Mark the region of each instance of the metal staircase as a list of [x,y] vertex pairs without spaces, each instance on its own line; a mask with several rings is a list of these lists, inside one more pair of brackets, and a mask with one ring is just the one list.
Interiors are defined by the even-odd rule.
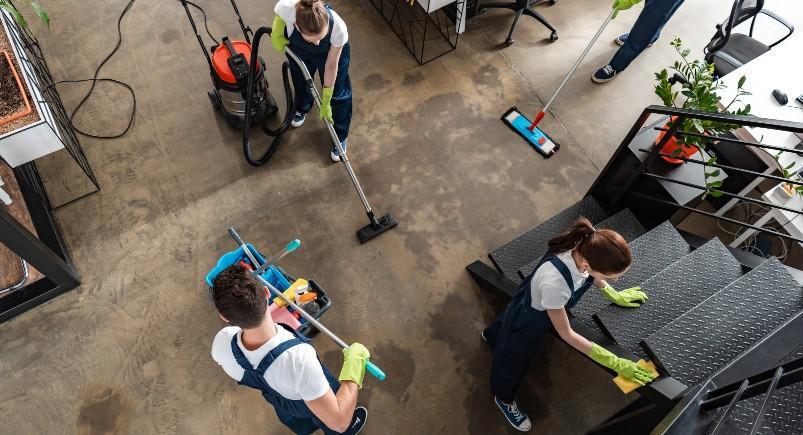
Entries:
[[[614,285],[619,289],[640,285],[651,298],[636,310],[611,305],[600,293],[590,290],[571,312],[574,330],[625,358],[645,357],[655,362],[662,377],[635,392],[641,397],[588,432],[594,434],[650,433],[697,434],[803,434],[803,281],[803,272],[789,268],[775,259],[766,259],[727,247],[718,239],[707,240],[675,229],[679,211],[684,216],[700,205],[676,204],[659,184],[650,184],[649,165],[659,153],[655,148],[651,159],[634,159],[631,144],[635,136],[649,130],[642,127],[653,114],[710,118],[714,115],[662,108],[648,107],[590,191],[582,200],[488,253],[495,269],[478,260],[466,267],[480,286],[513,295],[547,250],[547,241],[567,228],[580,216],[585,216],[598,228],[610,228],[622,234],[629,242],[635,260],[628,272]],[[728,116],[727,120],[737,125],[757,125],[803,133],[803,126],[753,118]],[[661,182],[672,183],[671,177],[661,175]],[[690,183],[678,179],[687,188]]]

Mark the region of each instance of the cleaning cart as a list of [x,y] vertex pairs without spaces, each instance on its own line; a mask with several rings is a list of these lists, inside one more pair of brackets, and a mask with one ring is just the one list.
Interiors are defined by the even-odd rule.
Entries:
[[[223,255],[218,261],[216,265],[206,276],[205,281],[209,289],[210,299],[214,280],[217,275],[229,266],[239,263],[243,263],[252,269],[266,263],[265,256],[252,245],[247,243],[248,248],[256,257],[259,265],[253,265],[242,247]],[[316,332],[312,324],[292,307],[271,298],[272,302],[269,309],[275,321],[286,324],[305,336],[309,337]],[[284,292],[291,288],[297,279],[287,273],[281,268],[272,264],[259,275],[280,291]],[[307,291],[315,294],[315,302],[319,305],[316,309],[308,311],[316,319],[320,318],[332,305],[332,301],[327,292],[314,281],[309,279]]]

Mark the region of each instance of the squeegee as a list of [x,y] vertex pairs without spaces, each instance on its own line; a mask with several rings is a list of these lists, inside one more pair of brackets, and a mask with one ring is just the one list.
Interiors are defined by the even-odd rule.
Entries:
[[617,9],[612,9],[610,13],[604,21],[563,80],[541,111],[539,111],[532,122],[514,106],[507,111],[502,116],[502,121],[523,138],[541,154],[546,158],[550,157],[556,153],[561,146],[537,127],[551,105],[562,90],[604,30],[617,13]]

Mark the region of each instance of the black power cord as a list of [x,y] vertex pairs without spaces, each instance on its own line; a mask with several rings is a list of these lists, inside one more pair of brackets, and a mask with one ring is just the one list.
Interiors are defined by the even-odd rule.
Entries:
[[[132,87],[128,84],[119,80],[108,78],[98,78],[101,69],[116,53],[120,48],[122,41],[121,22],[132,6],[135,0],[130,0],[125,7],[119,16],[117,22],[117,32],[118,38],[116,44],[112,50],[99,64],[94,73],[92,78],[80,80],[63,80],[55,82],[47,86],[48,88],[65,83],[75,83],[92,82],[91,87],[70,114],[69,119],[69,123],[76,132],[88,137],[100,139],[113,139],[121,137],[129,131],[133,123],[135,116],[137,103],[135,93]],[[126,88],[132,96],[132,108],[128,123],[125,129],[121,132],[117,134],[107,135],[103,135],[85,132],[77,127],[74,122],[74,117],[93,93],[98,82],[109,82],[117,84]]]

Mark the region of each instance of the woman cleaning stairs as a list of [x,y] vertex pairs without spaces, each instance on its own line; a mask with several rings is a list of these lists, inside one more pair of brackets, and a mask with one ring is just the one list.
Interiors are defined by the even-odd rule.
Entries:
[[494,354],[491,378],[491,387],[497,405],[512,426],[521,431],[530,431],[531,423],[526,414],[519,409],[514,396],[533,356],[541,336],[553,327],[562,339],[598,363],[615,371],[623,377],[642,385],[652,381],[652,374],[634,362],[617,356],[575,332],[570,326],[566,309],[573,307],[593,283],[611,302],[620,306],[636,308],[648,298],[638,287],[616,292],[608,282],[616,280],[624,274],[632,262],[632,255],[625,239],[615,231],[604,229],[596,230],[587,219],[580,217],[568,231],[550,240],[548,253],[543,257],[531,275],[524,280],[509,305],[493,324],[482,332],[482,337],[493,348]]

